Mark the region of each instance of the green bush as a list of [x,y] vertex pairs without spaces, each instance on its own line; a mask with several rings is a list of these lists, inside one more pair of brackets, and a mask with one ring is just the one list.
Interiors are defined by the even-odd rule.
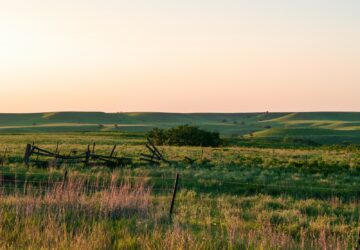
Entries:
[[202,130],[197,127],[187,125],[183,125],[175,128],[167,129],[163,129],[155,128],[151,130],[148,134],[148,136],[155,144],[160,145],[186,146],[197,146],[212,147],[216,147],[220,146],[221,142],[220,136],[218,132],[210,132]]

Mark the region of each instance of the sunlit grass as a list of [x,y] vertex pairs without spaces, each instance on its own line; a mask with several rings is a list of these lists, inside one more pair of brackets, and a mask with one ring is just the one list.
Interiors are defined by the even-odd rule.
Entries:
[[[0,150],[8,147],[8,155],[0,166],[0,235],[1,239],[0,248],[21,249],[25,248],[38,249],[231,249],[355,249],[358,235],[360,176],[360,151],[356,148],[281,149],[269,148],[237,147],[212,148],[190,147],[159,147],[165,157],[174,163],[153,166],[142,163],[138,155],[147,151],[143,145],[145,138],[137,135],[113,133],[72,133],[64,134],[0,135]],[[117,156],[133,157],[134,163],[123,168],[113,169],[103,166],[86,167],[82,164],[65,163],[60,167],[52,166],[48,169],[41,169],[34,166],[26,167],[21,163],[26,144],[34,140],[37,145],[52,151],[56,148],[56,141],[60,142],[59,151],[66,153],[73,149],[84,152],[89,144],[96,142],[95,152],[106,155],[110,153],[114,144],[118,145]],[[172,220],[168,218],[175,173],[180,173],[179,191]],[[65,169],[70,173],[67,185],[63,188],[63,180]],[[185,155],[195,160],[191,165],[183,161]]]

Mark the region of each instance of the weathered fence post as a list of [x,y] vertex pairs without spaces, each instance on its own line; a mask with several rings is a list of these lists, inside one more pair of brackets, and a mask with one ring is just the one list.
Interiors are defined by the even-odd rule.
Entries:
[[32,146],[31,144],[27,144],[24,157],[24,163],[27,165],[29,165],[30,156],[31,154]]
[[89,144],[86,152],[85,165],[87,166],[90,160],[91,153],[90,148]]
[[68,170],[65,170],[63,179],[62,188],[64,192],[67,183],[68,177]]
[[175,203],[175,202],[177,191],[179,179],[179,174],[177,173],[174,186],[172,199],[171,203],[170,210],[169,214],[170,218],[171,219]]
[[93,155],[95,152],[96,143],[94,141],[92,151]]
[[57,142],[55,152],[55,154],[58,154],[59,144],[59,142]]

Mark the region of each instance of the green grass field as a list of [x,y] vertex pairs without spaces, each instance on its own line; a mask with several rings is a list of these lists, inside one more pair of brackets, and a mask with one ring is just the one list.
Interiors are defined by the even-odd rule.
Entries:
[[[281,113],[227,114],[104,113],[81,113],[19,114],[0,114],[0,248],[13,249],[90,249],[356,249],[358,240],[360,180],[360,150],[357,145],[360,141],[360,115],[356,113]],[[192,124],[211,131],[219,131],[226,142],[219,148],[185,147],[164,146],[159,149],[171,163],[151,165],[140,160],[140,153],[147,153],[145,132],[154,127],[168,128],[183,124]],[[49,168],[43,168],[33,163],[26,167],[23,162],[25,147],[29,142],[53,152],[58,142],[60,153],[66,155],[73,151],[85,152],[88,146],[96,142],[96,154],[109,155],[114,145],[118,145],[116,155],[133,159],[132,163],[122,167],[112,168],[94,162],[87,167],[82,163],[63,162],[59,168],[48,158],[40,156],[38,160],[49,161]],[[179,188],[172,219],[168,217],[175,175],[180,174]],[[69,172],[68,179],[64,183],[64,172]],[[193,159],[192,163],[184,161],[185,157]]]
[[360,113],[323,112],[305,113],[246,113],[232,114],[210,113],[187,114],[173,113],[112,113],[90,112],[58,112],[56,113],[21,114],[0,114],[0,133],[33,133],[40,132],[44,133],[73,132],[134,132],[143,133],[154,127],[167,128],[186,124],[198,126],[207,130],[220,132],[223,137],[243,140],[264,141],[281,143],[292,138],[292,143],[325,145],[334,144],[348,145],[360,143]]
[[[15,249],[43,249],[51,247],[57,249],[274,249],[355,249],[357,245],[359,221],[360,167],[360,150],[356,147],[305,147],[299,148],[228,146],[217,148],[187,147],[158,147],[171,164],[151,165],[140,161],[140,153],[147,153],[145,134],[137,132],[94,131],[90,132],[6,133],[0,134],[0,195],[0,248]],[[73,150],[84,152],[89,144],[96,142],[96,153],[108,155],[114,144],[118,145],[117,155],[134,158],[132,164],[113,169],[102,165],[85,166],[81,163],[65,163],[60,167],[51,166],[45,170],[32,164],[28,167],[22,163],[26,143],[32,143],[53,152],[58,141],[60,153],[66,154]],[[169,210],[175,176],[180,173],[179,190],[172,219],[169,219]],[[69,174],[65,187],[62,179],[66,169]],[[195,159],[193,163],[183,162],[185,156]],[[7,154],[4,160],[2,156],[6,149]],[[41,156],[40,160],[51,160]]]

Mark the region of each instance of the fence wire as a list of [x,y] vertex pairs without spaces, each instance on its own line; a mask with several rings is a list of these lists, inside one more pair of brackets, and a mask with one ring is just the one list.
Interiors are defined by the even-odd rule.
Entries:
[[[101,187],[104,188],[111,185],[120,186],[125,183],[135,184],[141,182],[150,188],[155,192],[171,192],[175,181],[175,177],[161,176],[145,176],[123,175],[108,173],[103,174],[95,173],[86,174],[78,173],[72,174],[65,180],[64,174],[60,173],[20,172],[2,171],[0,174],[0,185],[30,185],[35,186],[46,185],[51,186],[64,184],[64,181],[73,180],[81,181],[89,187],[97,188]],[[193,190],[200,193],[215,194],[228,193],[236,195],[236,193],[242,194],[247,191],[263,193],[276,191],[285,194],[289,192],[314,194],[327,192],[330,195],[336,196],[341,194],[348,195],[353,195],[360,198],[360,186],[343,185],[339,186],[312,186],[290,185],[281,183],[277,184],[249,182],[238,181],[222,179],[215,179],[183,177],[180,176],[180,180],[179,189],[188,190]]]

